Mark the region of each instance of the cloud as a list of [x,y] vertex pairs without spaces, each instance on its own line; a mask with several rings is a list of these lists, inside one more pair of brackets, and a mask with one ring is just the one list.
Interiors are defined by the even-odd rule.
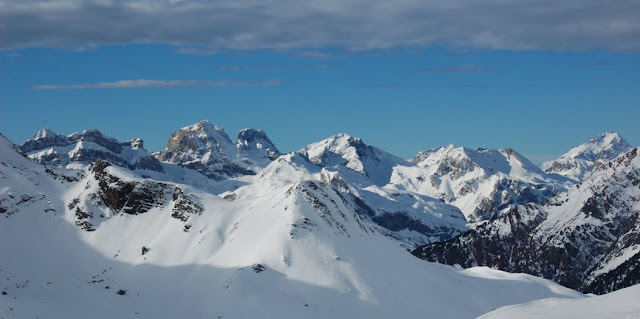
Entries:
[[407,85],[399,83],[372,83],[366,82],[368,83],[355,83],[354,86],[360,87],[364,87],[383,88],[402,88],[407,87]]
[[296,55],[300,57],[323,60],[335,58],[335,56],[331,54],[319,51],[298,51],[300,52],[296,52]]
[[483,67],[475,65],[458,65],[454,66],[450,66],[428,67],[416,68],[410,69],[414,71],[424,72],[447,73],[472,73],[489,72],[493,72],[493,69]]
[[516,1],[494,0],[401,0],[393,1],[347,0],[307,1],[283,0],[182,0],[99,0],[0,0],[0,50],[11,50],[29,47],[50,47],[70,49],[106,45],[141,43],[163,43],[175,45],[179,53],[206,55],[227,52],[260,50],[291,51],[310,58],[325,59],[333,57],[327,50],[344,49],[354,51],[423,48],[435,45],[456,49],[559,50],[585,50],[640,51],[640,0],[603,1],[599,0],[522,0]]
[[222,71],[265,71],[269,72],[282,71],[287,70],[287,67],[269,66],[250,66],[230,65],[224,65],[217,68]]
[[276,86],[281,83],[276,80],[261,82],[249,82],[227,81],[166,81],[158,80],[139,79],[135,80],[124,80],[118,81],[83,84],[63,84],[65,85],[53,84],[39,85],[31,87],[32,90],[72,90],[95,89],[116,89],[139,88],[175,88],[198,87],[240,87],[255,86],[259,87],[272,86]]
[[596,62],[594,63],[589,63],[579,64],[576,66],[583,67],[607,67],[616,65],[618,63],[612,62]]
[[423,85],[420,87],[427,88],[485,88],[498,87],[503,85],[499,83],[471,83],[469,84],[452,84],[430,85]]

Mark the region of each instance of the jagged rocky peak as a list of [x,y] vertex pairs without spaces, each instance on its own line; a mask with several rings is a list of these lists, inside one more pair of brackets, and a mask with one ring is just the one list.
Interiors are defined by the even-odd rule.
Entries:
[[204,120],[195,124],[184,127],[170,134],[167,144],[164,150],[156,154],[156,157],[161,160],[181,164],[186,164],[196,161],[206,163],[213,163],[225,161],[229,157],[235,157],[235,147],[224,130],[221,126],[215,126],[208,121]]
[[137,138],[129,141],[120,142],[114,138],[105,135],[97,129],[75,132],[67,136],[58,134],[48,129],[44,129],[35,134],[33,138],[28,140],[19,147],[31,158],[41,163],[55,167],[64,167],[70,164],[76,164],[87,165],[99,159],[105,160],[119,166],[127,167],[131,169],[143,169],[159,171],[163,171],[162,165],[144,149],[142,139]]
[[574,147],[566,153],[556,160],[543,163],[542,168],[548,173],[556,173],[573,179],[579,181],[586,177],[593,169],[599,163],[611,160],[633,148],[618,133],[612,132],[606,132],[591,139],[587,142]]
[[239,151],[244,152],[264,152],[267,157],[272,160],[276,158],[281,155],[281,154],[274,144],[263,130],[259,129],[246,128],[238,132],[236,136],[236,144]]
[[160,160],[178,164],[196,170],[213,179],[220,180],[241,175],[255,175],[256,171],[263,168],[280,155],[274,144],[268,137],[264,131],[257,129],[244,129],[237,134],[235,144],[228,136],[223,127],[214,125],[208,121],[204,120],[195,124],[184,127],[175,132],[171,133],[165,149],[153,155]]
[[171,133],[165,149],[158,154],[161,160],[180,163],[191,160],[201,159],[202,156],[213,150],[217,151],[218,156],[208,157],[203,160],[208,160],[214,161],[222,157],[226,157],[231,149],[232,143],[222,126],[215,126],[208,121],[204,120],[195,124],[184,127],[176,131]]

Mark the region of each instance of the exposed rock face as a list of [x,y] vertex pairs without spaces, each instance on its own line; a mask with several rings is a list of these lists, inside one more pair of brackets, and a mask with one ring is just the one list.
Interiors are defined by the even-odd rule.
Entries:
[[448,241],[424,246],[414,250],[414,255],[427,260],[466,267],[482,265],[513,272],[525,272],[554,280],[566,286],[586,292],[604,293],[629,286],[640,282],[640,275],[637,271],[640,258],[640,162],[637,149],[633,149],[617,158],[598,166],[590,176],[570,190],[555,197],[545,205],[531,205],[518,206],[496,219],[480,225],[475,229]]
[[110,209],[115,212],[121,212],[135,215],[147,212],[154,207],[159,207],[165,205],[168,190],[170,185],[163,183],[148,181],[125,181],[107,172],[106,169],[110,164],[102,160],[98,160],[89,168],[98,182],[99,188],[98,194],[102,202]]
[[[184,222],[188,221],[191,215],[199,215],[203,213],[204,208],[198,203],[196,199],[191,196],[187,195],[181,188],[177,187],[174,190],[172,198],[174,202],[174,206],[172,209],[172,214],[171,216]],[[189,227],[184,230],[188,232]]]
[[[75,224],[85,231],[94,231],[100,223],[113,216],[120,214],[136,215],[146,213],[155,208],[161,208],[173,203],[172,214],[171,216],[187,224],[192,215],[198,215],[203,212],[203,208],[196,199],[173,184],[144,179],[137,179],[126,180],[109,172],[110,163],[99,159],[88,167],[89,175],[82,182],[86,181],[85,191],[66,205],[68,210],[73,212],[75,216]],[[185,232],[190,227],[185,226]]]
[[608,132],[593,138],[586,143],[576,146],[556,160],[543,163],[544,172],[558,174],[580,181],[594,169],[594,167],[604,162],[611,160],[628,151],[632,148],[618,133]]
[[438,198],[461,209],[469,221],[477,221],[495,219],[505,212],[520,204],[542,202],[573,185],[572,181],[560,176],[552,176],[545,173],[521,155],[510,148],[497,150],[458,148],[452,145],[418,153],[411,162],[416,165],[412,167],[400,166],[395,167],[391,180],[390,186]]
[[264,158],[274,160],[281,155],[273,142],[269,138],[263,130],[259,129],[242,129],[236,136],[236,141],[237,147],[240,153],[246,153],[252,155],[251,157]]
[[196,170],[213,179],[221,180],[242,175],[255,175],[255,171],[265,166],[280,155],[279,151],[263,131],[258,129],[244,129],[238,133],[236,144],[232,141],[221,126],[215,126],[206,120],[183,128],[171,134],[164,150],[153,155],[161,161],[175,163]]
[[133,169],[142,169],[162,172],[163,168],[159,161],[149,154],[143,147],[143,140],[135,139],[125,142],[120,142],[113,138],[105,136],[99,130],[88,130],[77,132],[67,136],[59,135],[48,129],[43,129],[32,138],[21,145],[20,149],[30,157],[47,166],[62,167],[75,163],[87,165],[97,160],[104,160],[116,165]]

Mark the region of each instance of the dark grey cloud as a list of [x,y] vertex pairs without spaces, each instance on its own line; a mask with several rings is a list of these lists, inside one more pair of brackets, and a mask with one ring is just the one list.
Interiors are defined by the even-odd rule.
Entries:
[[412,68],[413,71],[425,72],[446,73],[474,73],[489,72],[493,72],[493,69],[475,65],[458,65],[454,66],[438,66],[428,67]]
[[63,48],[76,48],[115,44],[146,43],[163,43],[176,45],[180,53],[205,55],[228,51],[270,50],[279,51],[299,51],[301,55],[321,59],[331,58],[326,49],[338,48],[357,51],[402,48],[421,48],[437,45],[453,48],[528,50],[548,49],[557,50],[586,50],[593,49],[640,52],[640,0],[603,1],[599,0],[522,0],[518,1],[496,0],[407,0],[387,1],[353,0],[303,1],[285,0],[189,0],[179,1],[157,0],[107,0],[95,1],[73,0],[0,0],[0,50],[10,50],[36,46]]
[[141,79],[135,80],[124,80],[107,82],[76,84],[51,84],[39,85],[31,87],[32,90],[71,90],[94,89],[116,89],[139,88],[174,88],[197,87],[236,87],[259,86],[273,86],[281,84],[276,80],[261,82],[218,81],[170,81]]

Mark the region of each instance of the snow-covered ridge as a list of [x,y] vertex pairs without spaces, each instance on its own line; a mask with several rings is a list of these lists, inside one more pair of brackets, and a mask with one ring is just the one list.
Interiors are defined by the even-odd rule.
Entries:
[[548,175],[520,154],[510,148],[493,150],[487,149],[472,149],[449,146],[421,152],[410,161],[416,166],[398,166],[394,168],[389,187],[407,190],[442,199],[446,202],[456,206],[462,210],[468,220],[475,221],[495,218],[505,211],[519,204],[534,202],[542,202],[574,184],[569,180],[560,176]]
[[549,173],[555,173],[566,176],[578,181],[586,177],[597,164],[611,160],[633,148],[617,133],[611,132],[607,132],[591,139],[587,142],[574,147],[566,153],[556,160],[543,163],[542,168]]
[[163,168],[158,161],[147,152],[144,148],[142,139],[137,138],[129,141],[120,142],[113,138],[106,136],[98,130],[86,130],[68,135],[59,135],[48,129],[43,129],[21,145],[20,149],[30,157],[45,165],[57,168],[70,168],[77,164],[83,166],[99,159],[108,160],[114,164],[127,167],[131,169],[144,169],[162,172]]

